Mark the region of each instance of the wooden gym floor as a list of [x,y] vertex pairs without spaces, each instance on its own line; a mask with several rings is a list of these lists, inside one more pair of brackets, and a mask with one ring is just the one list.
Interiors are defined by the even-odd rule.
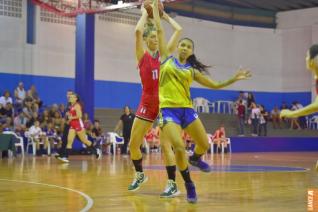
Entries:
[[196,169],[192,169],[192,177],[196,185],[198,196],[198,204],[188,204],[185,197],[185,191],[180,174],[176,175],[179,188],[182,192],[180,196],[172,199],[160,199],[159,194],[164,190],[166,183],[166,174],[160,153],[153,153],[144,156],[145,173],[149,176],[149,180],[137,191],[133,193],[127,191],[127,186],[131,182],[134,171],[129,157],[105,155],[102,160],[98,161],[91,156],[71,156],[69,165],[60,163],[53,157],[38,157],[26,156],[24,159],[20,157],[0,160],[0,211],[119,211],[192,211],[276,211],[307,211],[307,188],[318,188],[318,171],[313,170],[318,157],[318,152],[296,153],[285,153],[234,153],[227,155],[206,155],[205,159],[213,166],[213,173],[202,173]]

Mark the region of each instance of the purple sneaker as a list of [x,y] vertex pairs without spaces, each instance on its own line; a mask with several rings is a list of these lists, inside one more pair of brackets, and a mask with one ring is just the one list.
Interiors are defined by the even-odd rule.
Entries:
[[201,171],[206,172],[210,172],[211,170],[210,165],[205,162],[200,159],[202,158],[200,158],[197,160],[193,160],[193,159],[191,156],[189,159],[189,163],[193,166],[198,167]]
[[195,189],[195,184],[194,186],[193,182],[189,183],[185,183],[185,185],[187,192],[187,201],[190,203],[196,203],[197,201],[197,197]]

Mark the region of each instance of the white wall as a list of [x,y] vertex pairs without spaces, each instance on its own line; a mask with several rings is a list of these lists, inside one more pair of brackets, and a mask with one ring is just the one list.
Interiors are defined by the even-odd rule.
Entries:
[[36,45],[33,45],[33,70],[32,74],[36,75],[51,76],[71,77],[74,78],[75,76],[75,31],[76,27],[72,25],[55,24],[53,23],[40,21],[40,10],[37,6],[36,15]]
[[[253,79],[238,83],[227,89],[234,90],[248,90],[274,92],[310,91],[312,87],[311,77],[310,73],[305,71],[304,55],[306,51],[312,42],[318,42],[318,25],[311,26],[317,19],[318,9],[309,9],[311,10],[295,11],[278,14],[278,30],[247,27],[240,27],[177,16],[176,20],[181,24],[184,29],[183,36],[192,38],[195,43],[195,53],[202,62],[214,66],[210,70],[211,76],[217,80],[223,80],[229,78],[240,65],[252,69]],[[75,26],[49,23],[40,21],[39,9],[37,9],[36,36],[36,45],[29,45],[25,44],[26,36],[26,20],[25,15],[26,5],[24,5],[23,19],[9,18],[0,15],[0,27],[7,30],[0,30],[0,56],[1,72],[50,76],[75,77]],[[106,80],[132,82],[140,82],[134,56],[134,26],[132,25],[101,21],[96,16],[95,51],[95,79],[100,80]],[[171,29],[166,26],[168,32],[167,36],[171,35]]]
[[305,26],[309,26],[313,25],[318,24],[318,8],[316,7],[317,8],[313,8],[298,10],[294,10],[285,12],[281,12],[277,14],[277,28],[280,29],[300,28],[304,27]]
[[[184,29],[183,36],[192,38],[195,43],[195,54],[205,63],[214,66],[210,71],[212,77],[218,80],[224,80],[233,75],[235,71],[240,65],[249,68],[253,71],[253,80],[245,81],[230,87],[227,89],[266,91],[277,91],[281,90],[280,70],[281,70],[281,35],[273,30],[242,27],[236,27],[232,28],[232,26],[182,17],[177,17],[176,20],[181,24]],[[96,19],[96,67],[96,79],[103,80],[125,81],[132,82],[140,82],[139,77],[136,71],[136,65],[134,57],[134,26],[100,21]],[[260,83],[271,79],[272,86],[268,87],[266,83]],[[171,30],[168,30],[167,37],[172,34]],[[169,25],[164,27],[169,29]]]
[[25,49],[26,34],[25,31],[25,22],[26,18],[25,15],[26,5],[26,1],[22,1],[23,5],[23,14],[22,18],[17,18],[5,16],[0,16],[0,29],[1,27],[0,36],[0,63],[1,65],[0,72],[15,73],[21,73],[28,72],[25,70],[25,66],[28,61],[26,57],[27,53],[27,49]]
[[[178,19],[184,30],[184,36],[193,38],[195,45],[195,53],[203,62],[215,66],[210,71],[212,77],[217,80],[225,80],[232,76],[237,68],[241,66],[250,69],[253,75],[253,79],[235,84],[227,88],[231,90],[277,91],[281,91],[281,82],[279,77],[272,76],[279,76],[281,68],[281,49],[279,48],[281,41],[280,34],[271,29],[256,28],[232,26],[223,24],[217,24],[210,22],[187,18]],[[268,86],[268,84],[262,82],[272,82],[272,86]]]
[[282,71],[283,81],[283,85],[286,89],[293,86],[300,90],[307,89],[312,91],[312,98],[313,100],[316,96],[315,84],[313,75],[305,69],[305,56],[308,49],[311,45],[318,42],[318,8],[309,8],[311,9],[298,10],[283,12],[277,14],[277,28],[283,32],[283,41],[282,45],[283,53],[283,67]]
[[100,80],[122,81],[127,82],[140,82],[134,55],[134,26],[132,25],[101,21],[95,18],[95,62],[95,79]]

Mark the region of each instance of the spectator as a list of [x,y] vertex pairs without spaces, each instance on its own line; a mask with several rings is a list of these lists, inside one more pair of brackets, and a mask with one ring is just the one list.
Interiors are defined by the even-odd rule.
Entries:
[[[305,116],[302,116],[298,117],[298,120],[301,127],[303,129],[307,128],[306,118]],[[300,109],[304,108],[303,107],[303,105],[297,101],[295,101],[295,108],[297,108],[297,110]]]
[[88,113],[84,113],[83,116],[83,120],[82,118],[85,130],[88,130],[92,125],[92,123],[89,118]]
[[247,111],[247,117],[250,117],[252,109],[252,103],[255,103],[256,104],[254,96],[251,92],[248,92],[247,101],[246,109]]
[[65,117],[66,112],[67,112],[64,104],[60,104],[58,108],[58,110],[63,118],[64,117]]
[[194,142],[189,134],[187,133],[183,130],[182,137],[185,143],[186,148],[186,152],[189,154],[193,154],[192,144],[194,144]]
[[23,103],[25,98],[26,98],[26,91],[24,90],[24,86],[23,82],[19,82],[18,87],[15,89],[14,94],[15,98],[15,102],[18,108],[19,108],[23,107]]
[[0,106],[0,120],[4,119],[5,121],[8,118],[10,118],[12,121],[14,117],[14,114],[13,107],[11,103],[7,103],[5,106],[1,106],[1,103]]
[[120,118],[120,119],[115,128],[115,132],[118,132],[120,128],[121,130],[122,128],[122,134],[124,138],[124,145],[122,145],[121,150],[121,154],[127,154],[127,148],[130,138],[132,126],[135,116],[131,111],[129,107],[125,105],[124,109],[124,113]]
[[241,99],[240,101],[239,99],[239,103],[237,107],[237,111],[239,126],[239,136],[244,136],[244,131],[245,115],[245,109],[246,111],[244,104],[243,105],[243,100]]
[[[289,127],[289,123],[287,122],[290,120],[284,117],[282,117],[281,120],[285,126],[285,128],[288,128]],[[286,102],[282,102],[282,104],[280,108],[281,111],[286,109],[290,109]]]
[[262,132],[263,129],[264,131],[264,136],[267,136],[267,125],[268,117],[268,113],[265,109],[263,105],[260,105],[260,113],[259,126],[259,130],[258,135],[261,136]]
[[7,117],[6,114],[4,106],[1,104],[0,105],[0,125],[4,123]]
[[282,104],[280,108],[280,110],[286,109],[290,109],[289,108],[286,102],[282,102]]
[[47,139],[50,144],[50,146],[51,146],[53,150],[61,147],[61,140],[59,136],[57,134],[55,128],[54,130],[54,126],[52,122],[48,122],[46,128],[44,128],[44,132],[46,133]]
[[[293,129],[295,129],[296,126],[299,131],[301,129],[300,125],[298,121],[298,118],[291,118],[290,121],[290,127],[291,131]],[[295,111],[298,110],[298,106],[296,101],[295,100],[292,104],[292,105],[291,111]]]
[[49,112],[49,116],[50,118],[54,118],[55,116],[55,112],[59,111],[58,110],[58,105],[57,104],[53,104],[50,109]]
[[34,140],[32,141],[36,143],[36,151],[37,156],[39,156],[41,155],[40,150],[40,142],[44,143],[44,149],[46,150],[48,146],[48,140],[46,138],[45,134],[40,127],[40,124],[38,120],[35,120],[34,123],[35,124],[31,126],[28,132],[29,136]]
[[32,108],[32,100],[30,98],[26,98],[24,104],[23,110],[22,111],[27,119],[27,127],[28,127],[32,126],[34,122],[37,117],[37,112],[34,111],[34,108]]
[[227,152],[228,146],[228,139],[226,137],[225,129],[223,125],[221,125],[215,132],[213,136],[213,143],[216,144],[217,144],[217,152],[219,152],[219,154],[222,150],[221,145],[223,144],[225,149],[225,153]]
[[41,125],[41,129],[42,127],[43,129],[47,128],[47,124],[50,122],[53,122],[53,119],[49,117],[49,111],[46,109],[45,109],[39,119]]
[[55,111],[53,120],[53,124],[55,129],[57,133],[58,134],[62,134],[62,129],[63,131],[65,121],[64,120],[61,115],[58,111]]
[[21,113],[16,116],[14,120],[14,128],[15,132],[16,132],[21,135],[24,135],[24,133],[26,129],[26,125],[28,120],[25,116],[25,114],[21,112]]
[[258,129],[260,114],[260,110],[258,106],[253,102],[251,105],[252,111],[251,109],[251,114],[250,116],[252,124],[252,136],[257,136],[258,134]]
[[7,103],[10,103],[12,106],[13,102],[11,96],[10,98],[10,93],[9,91],[5,91],[3,95],[3,96],[0,97],[0,104],[4,106],[5,107]]
[[242,103],[245,107],[247,104],[247,99],[248,93],[246,93],[242,91],[240,91],[239,94],[238,98],[236,102],[239,103],[240,100],[242,100]]
[[255,103],[255,99],[253,94],[250,92],[248,92],[247,101],[247,108],[251,108],[252,103]]
[[97,138],[101,136],[102,134],[102,129],[100,125],[100,121],[96,119],[95,118],[94,123],[92,131],[94,137]]
[[39,108],[42,106],[42,102],[36,89],[35,85],[32,85],[28,91],[27,94],[28,97],[31,98],[33,103],[37,105],[38,109]]
[[276,105],[273,110],[271,112],[271,117],[274,130],[275,129],[277,128],[281,129],[282,128],[281,126],[280,111],[278,107]]
[[153,125],[148,131],[144,138],[145,138],[146,141],[149,146],[150,152],[156,152],[158,151],[159,143],[159,129]]

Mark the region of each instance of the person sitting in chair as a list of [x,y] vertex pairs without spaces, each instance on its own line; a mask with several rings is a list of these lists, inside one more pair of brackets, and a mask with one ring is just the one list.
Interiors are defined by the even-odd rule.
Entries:
[[213,143],[217,144],[217,152],[219,152],[219,154],[222,150],[221,146],[223,143],[224,147],[224,151],[227,152],[228,146],[228,139],[226,137],[225,129],[223,125],[221,125],[215,132],[213,136]]

